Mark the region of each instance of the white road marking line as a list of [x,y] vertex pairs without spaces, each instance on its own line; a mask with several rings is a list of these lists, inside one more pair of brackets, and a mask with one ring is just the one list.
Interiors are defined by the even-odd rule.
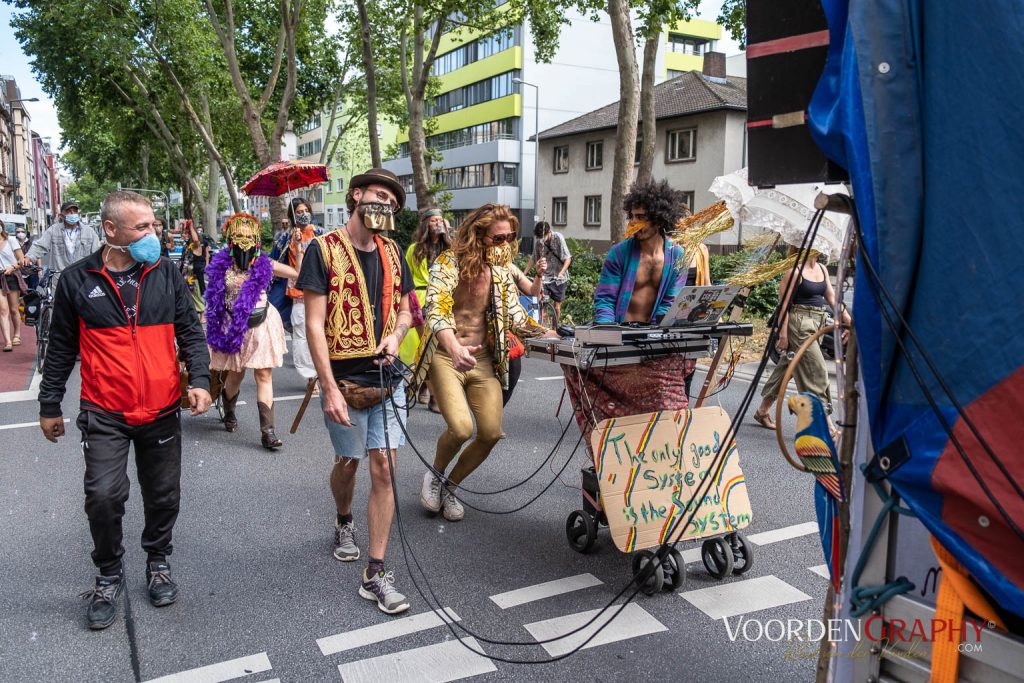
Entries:
[[[629,603],[606,627],[584,646],[585,649],[668,630],[669,629],[636,603]],[[575,630],[592,619],[601,610],[591,610],[524,625],[537,641],[546,640]],[[590,625],[578,632],[561,639],[542,644],[543,648],[553,657],[567,653],[585,641],[599,628],[610,620],[620,609],[617,604],[606,611]]]
[[534,378],[538,381],[544,381],[561,380],[565,378],[562,374],[558,376],[552,376],[540,377]]
[[[39,424],[38,420],[33,422],[17,423],[6,425],[0,425],[0,430],[16,429],[19,428],[34,427],[38,428]],[[67,423],[71,420],[68,418],[64,418],[64,423]]]
[[686,550],[681,552],[684,564],[688,564],[701,561],[701,550],[699,546],[698,547]]
[[773,575],[769,575],[743,581],[723,584],[707,588],[684,592],[678,594],[710,617],[715,620],[813,599],[811,597]]
[[[326,656],[410,634],[444,625],[445,622],[436,610],[358,629],[321,638],[316,641],[323,655]],[[460,617],[449,608],[445,608],[444,613],[450,621],[460,621]]]
[[261,653],[231,660],[162,677],[148,681],[148,683],[217,683],[271,670],[272,666],[265,651]]
[[[289,395],[288,396],[274,397],[274,402],[287,401],[301,400],[305,398],[305,394]],[[319,397],[313,396],[312,398],[315,399]]]
[[[445,683],[497,671],[494,663],[489,659],[471,652],[458,641],[452,640],[432,645],[403,651],[339,665],[338,669],[344,683],[380,683],[384,681],[401,681],[405,683]],[[478,651],[483,651],[474,638],[468,637],[461,640]]]
[[594,586],[603,585],[602,581],[588,573],[546,582],[491,596],[489,598],[502,609],[504,609],[570,592],[580,590]]
[[807,568],[812,572],[819,575],[827,580],[830,580],[830,577],[827,565],[822,564],[812,567]]
[[790,539],[812,534],[817,534],[819,530],[816,522],[808,522],[746,536],[747,540],[757,545],[764,545]]
[[27,390],[6,392],[0,393],[0,403],[8,403],[26,401],[38,401],[39,388],[42,378],[41,372],[36,371]]

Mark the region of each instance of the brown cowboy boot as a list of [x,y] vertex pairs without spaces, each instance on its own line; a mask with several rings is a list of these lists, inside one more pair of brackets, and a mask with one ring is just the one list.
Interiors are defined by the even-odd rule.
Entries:
[[262,447],[272,450],[283,445],[283,443],[276,435],[274,431],[274,417],[273,404],[269,405],[262,402],[257,402],[260,421]]
[[238,421],[235,412],[236,404],[240,394],[240,390],[234,397],[229,398],[224,390],[222,390],[222,403],[224,415],[223,421],[226,431],[231,432],[235,432],[238,428]]

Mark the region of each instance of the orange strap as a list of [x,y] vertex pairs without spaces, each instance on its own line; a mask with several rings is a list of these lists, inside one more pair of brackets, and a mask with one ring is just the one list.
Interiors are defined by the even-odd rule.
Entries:
[[[941,569],[938,587],[935,616],[936,621],[942,620],[962,624],[965,607],[975,614],[1002,629],[1006,627],[985,596],[971,580],[961,565],[935,538],[931,536],[931,544]],[[932,642],[931,674],[930,683],[955,683],[958,678],[959,655],[958,648],[959,642],[951,639],[939,638]]]

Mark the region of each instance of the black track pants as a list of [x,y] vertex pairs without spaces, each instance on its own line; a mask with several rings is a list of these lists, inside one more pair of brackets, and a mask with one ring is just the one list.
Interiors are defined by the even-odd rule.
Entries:
[[164,559],[172,553],[172,531],[179,511],[181,460],[181,429],[178,411],[144,425],[131,426],[101,413],[84,411],[78,415],[77,425],[82,435],[82,447],[86,465],[84,481],[85,507],[94,544],[93,561],[103,575],[109,576],[120,571],[123,548],[122,519],[129,494],[128,462],[129,446],[134,445],[136,463],[144,507],[145,523],[142,535],[142,546],[151,561]]

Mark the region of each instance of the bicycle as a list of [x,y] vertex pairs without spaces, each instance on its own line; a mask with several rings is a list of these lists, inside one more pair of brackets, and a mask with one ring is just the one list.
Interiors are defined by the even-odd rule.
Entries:
[[48,347],[54,297],[57,277],[60,275],[60,271],[48,271],[41,285],[43,292],[40,300],[38,317],[35,325],[37,341],[36,354],[36,368],[38,372],[42,372]]

